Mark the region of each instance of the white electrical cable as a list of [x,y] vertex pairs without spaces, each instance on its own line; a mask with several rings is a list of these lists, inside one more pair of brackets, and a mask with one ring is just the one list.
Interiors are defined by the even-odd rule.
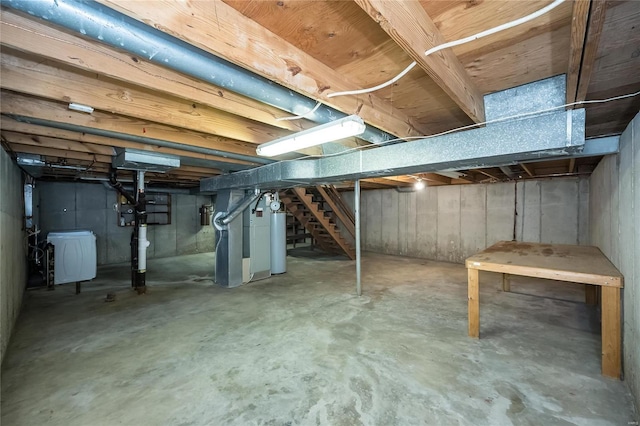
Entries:
[[287,121],[301,119],[306,117],[314,113],[322,104],[318,101],[314,107],[314,108],[303,114],[289,117],[281,117],[274,119],[277,121]]
[[337,92],[327,95],[327,98],[331,98],[341,96],[352,95],[356,95],[370,93],[384,88],[391,85],[406,75],[411,69],[418,64],[414,61],[401,72],[392,79],[373,87],[362,89],[349,91]]
[[[428,56],[441,50],[470,42],[525,23],[544,15],[564,2],[566,0],[555,0],[554,2],[537,11],[526,16],[467,37],[462,39],[441,44],[425,51],[425,56]],[[369,88],[356,90],[337,92],[328,94],[326,98],[331,98],[341,96],[367,94],[385,88],[395,83],[403,77],[418,64],[414,61],[406,67],[406,68],[393,78],[383,83]],[[276,121],[295,120],[307,117],[316,111],[320,106],[322,102],[317,102],[316,106],[312,109],[304,114],[288,117],[276,118]]]
[[[470,42],[525,23],[545,14],[563,3],[566,0],[555,0],[554,2],[535,12],[526,16],[465,38],[439,45],[425,51],[425,57],[441,50]],[[354,95],[364,94],[379,90],[393,84],[409,72],[409,71],[418,64],[414,61],[395,77],[388,81],[370,88],[350,91],[337,92],[327,95],[327,99],[339,96]]]
[[555,0],[554,2],[537,11],[526,16],[515,20],[481,32],[459,40],[450,42],[437,46],[426,51],[425,54],[427,56],[438,51],[443,49],[460,45],[494,34],[498,32],[512,28],[530,21],[549,12],[564,2],[566,0]]

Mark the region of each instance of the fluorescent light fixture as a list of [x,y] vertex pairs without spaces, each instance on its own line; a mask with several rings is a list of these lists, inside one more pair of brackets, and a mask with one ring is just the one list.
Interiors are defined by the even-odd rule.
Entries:
[[256,150],[257,154],[263,156],[270,157],[314,146],[348,137],[362,134],[365,130],[366,126],[362,119],[356,115],[353,115],[334,121],[309,129],[266,143],[259,145]]
[[414,189],[417,190],[421,190],[425,188],[425,184],[423,180],[422,179],[418,179],[414,184]]
[[69,104],[68,108],[71,110],[88,113],[91,114],[94,110],[94,108],[86,105],[75,103],[69,103]]

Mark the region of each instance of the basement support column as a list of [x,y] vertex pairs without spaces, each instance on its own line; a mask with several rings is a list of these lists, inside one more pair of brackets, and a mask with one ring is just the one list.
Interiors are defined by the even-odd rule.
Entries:
[[361,246],[360,213],[360,181],[359,179],[355,181],[355,197],[354,204],[355,226],[355,233],[356,255],[356,285],[357,295],[361,296],[362,292],[361,283]]

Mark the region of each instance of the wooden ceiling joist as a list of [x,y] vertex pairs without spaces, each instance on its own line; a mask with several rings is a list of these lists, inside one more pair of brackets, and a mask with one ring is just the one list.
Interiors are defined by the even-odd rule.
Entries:
[[141,137],[146,137],[175,143],[220,150],[232,153],[255,156],[255,145],[253,144],[173,127],[129,117],[95,111],[91,114],[87,114],[69,110],[67,105],[57,102],[45,100],[6,91],[2,91],[0,95],[2,99],[2,113],[37,118],[54,122],[63,123]]
[[524,163],[519,163],[520,167],[531,177],[534,177],[535,175],[534,169],[533,169],[532,165],[528,165]]
[[297,131],[314,125],[306,120],[284,121],[275,119],[288,114],[276,108],[234,93],[220,87],[211,85],[148,62],[141,58],[131,56],[42,24],[9,11],[3,11],[0,21],[1,45],[46,58],[90,72],[99,73],[112,78],[162,93],[205,105],[276,127]]
[[[2,131],[3,138],[10,144],[15,152],[20,152],[53,156],[60,158],[66,158],[91,161],[110,164],[115,153],[113,149],[109,147],[87,143],[78,142],[48,137],[34,136],[13,132]],[[220,174],[220,169],[197,166],[187,166],[183,165],[178,169],[182,172],[189,172],[201,176],[209,176],[215,174]]]
[[350,96],[327,98],[328,93],[361,89],[344,75],[328,66],[276,35],[221,1],[207,2],[176,2],[169,0],[157,0],[151,8],[144,2],[133,2],[121,0],[98,0],[103,4],[119,11],[137,20],[160,29],[189,43],[309,97],[319,100],[347,114],[358,114],[367,122],[383,130],[399,137],[424,135],[432,133],[425,126],[421,126],[403,112],[372,94],[361,97]]
[[571,103],[575,102],[577,93],[581,66],[582,62],[589,12],[591,4],[591,0],[574,0],[573,4],[570,47],[569,58],[569,62],[566,85],[566,102]]
[[485,122],[483,96],[451,49],[445,49],[426,57],[424,52],[447,41],[444,38],[434,23],[419,2],[415,1],[398,2],[383,0],[355,0],[357,4],[383,28],[387,33],[455,102],[474,122]]
[[442,184],[450,184],[452,183],[452,179],[446,176],[440,175],[436,173],[422,173],[417,175],[419,176],[419,177],[428,182]]
[[12,143],[32,146],[37,147],[57,149],[64,151],[72,151],[109,156],[114,155],[114,151],[111,147],[61,139],[43,136],[28,135],[21,133],[7,131],[3,129],[1,133],[6,140]]
[[592,74],[594,70],[594,65],[597,55],[600,38],[604,24],[607,7],[607,0],[591,0],[586,38],[583,50],[576,97],[576,101],[584,101],[587,97],[587,93]]
[[40,136],[92,144],[108,147],[129,148],[159,153],[212,161],[220,161],[229,163],[246,164],[244,165],[255,164],[245,161],[237,160],[189,151],[170,148],[166,148],[153,145],[137,143],[118,139],[59,129],[20,122],[12,119],[6,116],[0,116],[0,130],[25,134],[34,137]]
[[91,162],[94,161],[98,163],[110,164],[112,157],[98,154],[66,150],[42,146],[13,143],[10,140],[10,145],[14,152],[19,153],[25,153],[42,155],[52,157],[62,158],[87,161]]
[[95,74],[89,75],[84,72],[76,73],[56,66],[49,61],[39,62],[10,55],[4,52],[1,54],[2,88],[62,102],[73,102],[87,105],[99,110],[206,133],[237,140],[255,143],[263,143],[290,134],[290,132],[207,107],[175,98],[160,96],[152,92],[139,90],[132,86],[122,86]]
[[496,176],[498,175],[490,173],[485,169],[476,169],[474,170],[494,180],[501,180]]

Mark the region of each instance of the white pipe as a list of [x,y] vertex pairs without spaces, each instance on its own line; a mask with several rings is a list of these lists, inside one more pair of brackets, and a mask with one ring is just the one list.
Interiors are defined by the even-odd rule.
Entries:
[[144,177],[145,172],[140,170],[138,172],[137,170],[138,182],[138,192],[145,192]]
[[354,205],[355,227],[356,260],[356,285],[357,295],[361,296],[362,292],[361,283],[361,245],[360,241],[361,237],[360,224],[360,180],[355,180],[355,196]]
[[[147,239],[147,224],[145,223],[139,225],[138,230],[138,272],[146,272],[146,251],[150,244],[150,243]],[[138,195],[144,193],[145,189],[144,182],[144,176],[145,172],[140,169],[137,173],[137,180],[138,192],[136,195],[136,200],[140,199]]]
[[150,244],[146,237],[147,235],[147,226],[148,225],[144,224],[138,227],[138,272],[146,272],[146,251]]

